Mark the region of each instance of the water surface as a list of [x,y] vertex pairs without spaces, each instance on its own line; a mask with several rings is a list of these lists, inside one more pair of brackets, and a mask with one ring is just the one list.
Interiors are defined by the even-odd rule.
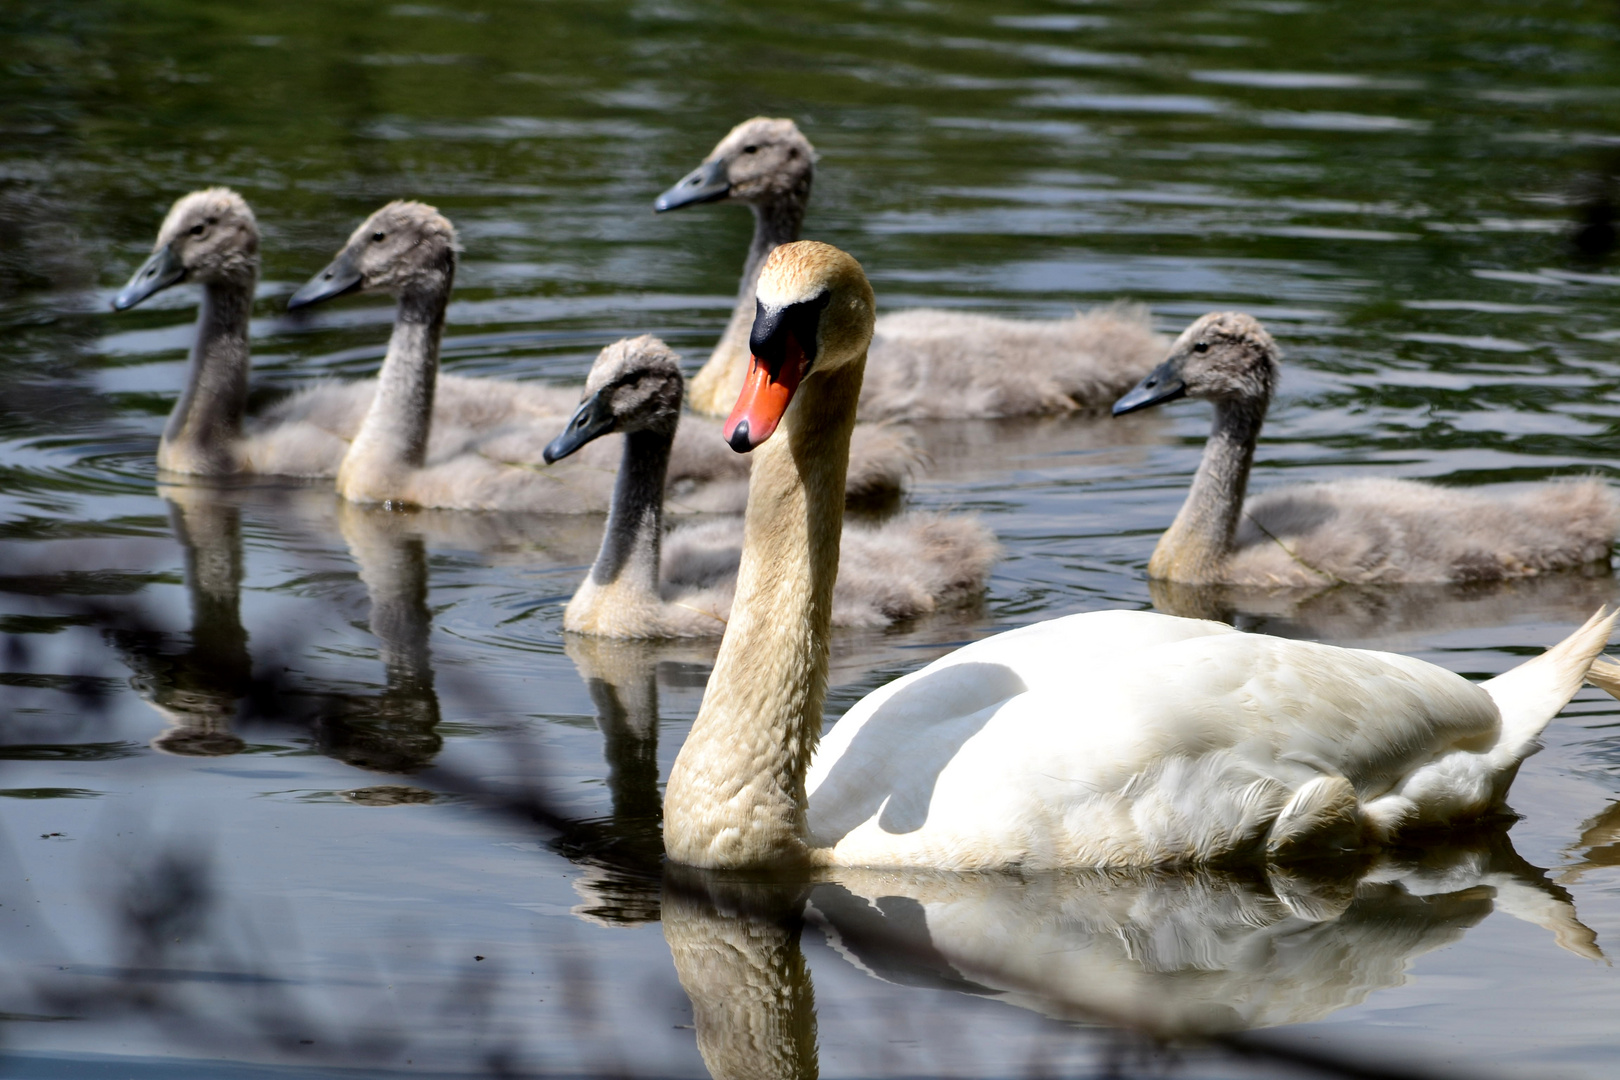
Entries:
[[[1021,1075],[1036,1069],[1250,1075],[1247,1060],[1197,1045],[1165,1060],[1105,1023],[1121,1019],[1176,1038],[1278,1024],[1254,1038],[1362,1060],[1471,1074],[1605,1076],[1619,1047],[1620,976],[1602,960],[1620,937],[1620,707],[1584,690],[1515,783],[1515,828],[1307,881],[1266,878],[843,879],[787,891],[636,876],[617,856],[646,851],[657,788],[697,708],[713,645],[613,648],[563,640],[560,611],[593,551],[600,523],[341,508],[320,484],[160,484],[152,453],[182,376],[197,295],[181,287],[120,316],[107,310],[175,196],[206,183],[236,186],[258,211],[265,255],[254,324],[255,404],[320,379],[372,373],[392,315],[384,301],[351,300],[291,319],[283,301],[385,199],[423,197],[457,222],[465,250],[446,339],[446,371],[572,383],[607,341],[653,331],[700,364],[730,307],[750,222],[739,208],[706,206],[655,218],[649,204],[741,118],[792,115],[821,153],[807,235],[846,247],[868,268],[883,307],[952,306],[1036,319],[1122,298],[1147,304],[1168,333],[1209,309],[1242,308],[1265,320],[1288,354],[1253,486],[1371,474],[1476,484],[1615,472],[1619,276],[1590,229],[1620,156],[1620,22],[1594,3],[752,3],[205,4],[14,3],[0,15],[0,627],[3,1029],[9,1075],[259,1075],[262,1068],[705,1075],[698,1031],[750,984],[771,992],[704,1038],[764,1024],[781,1074]],[[954,644],[1045,617],[1120,605],[1204,614],[1275,632],[1402,650],[1477,677],[1505,670],[1620,593],[1610,578],[1563,577],[1516,587],[1277,597],[1150,589],[1143,568],[1198,462],[1208,411],[1188,403],[1136,418],[933,424],[918,431],[933,460],[910,505],[982,513],[1008,549],[981,607],[883,633],[840,634],[828,715]],[[560,835],[509,809],[534,786],[582,827]],[[690,960],[736,939],[729,977]]]

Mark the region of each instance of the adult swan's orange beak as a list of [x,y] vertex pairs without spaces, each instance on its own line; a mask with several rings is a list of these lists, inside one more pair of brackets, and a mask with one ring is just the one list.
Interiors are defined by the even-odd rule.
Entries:
[[812,299],[777,307],[767,307],[763,301],[756,301],[756,316],[750,336],[751,359],[741,393],[722,430],[725,440],[736,451],[744,454],[758,447],[775,431],[803,378],[815,364],[820,318],[831,296],[825,292]]

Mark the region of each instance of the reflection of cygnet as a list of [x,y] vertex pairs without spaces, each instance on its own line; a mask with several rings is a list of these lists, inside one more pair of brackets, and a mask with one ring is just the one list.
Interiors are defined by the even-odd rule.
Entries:
[[1604,483],[1596,479],[1560,481],[1507,491],[1445,487],[1403,479],[1367,478],[1279,488],[1244,500],[1255,449],[1277,376],[1281,351],[1257,320],[1240,313],[1214,313],[1198,319],[1177,339],[1168,358],[1114,405],[1115,416],[1186,396],[1211,400],[1216,408],[1212,432],[1185,504],[1152,553],[1149,577],[1191,582],[1273,586],[1490,581],[1586,567],[1605,569],[1620,520],[1620,504]]
[[[963,419],[1069,413],[1079,408],[1103,406],[1126,389],[1164,355],[1165,340],[1151,331],[1145,308],[1114,305],[1050,321],[1013,320],[971,312],[930,309],[895,311],[878,318],[858,411],[863,420]],[[737,308],[709,360],[691,381],[691,408],[705,414],[726,415],[737,398],[749,360],[749,332],[755,315],[755,286],[765,259],[777,246],[798,240],[813,178],[815,151],[792,120],[757,117],[735,126],[695,170],[660,196],[654,206],[660,212],[703,203],[732,201],[752,208],[756,226],[744,267]]]
[[189,643],[183,654],[157,652],[156,643],[139,634],[115,634],[125,658],[136,672],[132,680],[139,694],[171,724],[150,742],[155,749],[175,755],[201,757],[226,756],[241,752],[247,744],[230,729],[241,700],[250,687],[252,663],[240,617],[240,589],[244,570],[239,507],[219,501],[217,493],[192,488],[163,486],[159,491],[169,503],[172,528],[184,551],[186,584],[191,611]]
[[640,925],[659,920],[659,868],[662,860],[661,801],[657,755],[659,720],[658,669],[661,661],[689,660],[704,663],[712,659],[712,648],[665,645],[578,635],[564,635],[564,648],[575,664],[596,709],[596,723],[601,732],[612,814],[592,823],[601,830],[595,844],[605,847],[612,860],[600,858],[597,850],[578,851],[564,838],[565,852],[582,871],[572,884],[582,901],[571,912],[584,920],[606,926]]

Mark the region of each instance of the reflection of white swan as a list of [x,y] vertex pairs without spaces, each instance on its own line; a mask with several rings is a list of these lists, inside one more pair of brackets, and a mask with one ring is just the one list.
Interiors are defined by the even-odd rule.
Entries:
[[842,870],[830,881],[773,884],[671,865],[664,875],[663,928],[681,984],[691,998],[699,1048],[714,1077],[813,1077],[816,1063],[814,993],[800,944],[799,911],[841,957],[874,978],[901,985],[987,997],[1058,1019],[1108,1023],[1163,1038],[1221,1034],[1258,1027],[1316,1021],[1404,982],[1418,957],[1451,943],[1497,909],[1547,928],[1561,945],[1582,957],[1601,958],[1591,931],[1578,920],[1568,893],[1516,855],[1503,832],[1476,836],[1471,844],[1430,849],[1419,863],[1323,864],[1311,880],[1272,872],[1097,870],[1033,874]]
[[[972,312],[918,309],[890,313],[878,319],[869,372],[859,400],[861,417],[870,420],[1025,416],[1069,413],[1079,408],[1106,405],[1163,356],[1166,340],[1152,332],[1144,308],[1115,305],[1056,320],[1014,320]],[[724,201],[747,204],[755,214],[755,231],[745,264],[738,304],[710,359],[692,380],[690,407],[702,413],[725,415],[740,388],[749,359],[748,336],[754,313],[754,287],[764,260],[776,246],[797,240],[810,193],[816,153],[792,120],[758,117],[737,125],[712,151],[701,166],[657,198],[656,209],[664,211],[701,203]]]
[[1414,659],[1240,633],[1225,625],[1129,611],[1096,612],[1045,622],[976,642],[867,696],[848,712],[816,751],[826,680],[831,599],[839,548],[843,465],[872,322],[872,289],[853,258],[824,244],[800,243],[776,248],[760,275],[751,372],[726,433],[733,448],[756,449],[737,598],[702,707],[670,774],[665,801],[665,846],[675,861],[711,868],[790,864],[981,868],[1134,865],[1273,858],[1386,843],[1413,826],[1454,824],[1495,812],[1541,731],[1580,687],[1616,620],[1601,613],[1549,652],[1481,685]]
[[1114,405],[1115,416],[1186,396],[1214,402],[1215,422],[1187,500],[1155,548],[1148,567],[1150,577],[1202,583],[1224,582],[1255,586],[1309,586],[1490,581],[1586,567],[1605,574],[1620,518],[1620,503],[1601,480],[1566,480],[1508,491],[1446,487],[1402,479],[1373,477],[1279,488],[1245,500],[1249,472],[1278,371],[1280,353],[1270,334],[1252,317],[1224,311],[1199,318],[1177,339],[1168,358]]
[[1567,851],[1580,853],[1579,860],[1567,867],[1558,879],[1561,883],[1574,884],[1589,871],[1620,866],[1620,802],[1615,802],[1583,823],[1581,835],[1576,843],[1570,845]]
[[983,992],[1044,1014],[1075,1019],[1106,1019],[1168,1037],[1314,1021],[1361,1001],[1374,991],[1403,984],[1415,958],[1457,940],[1496,907],[1551,930],[1559,944],[1587,958],[1601,958],[1591,931],[1579,922],[1567,893],[1513,854],[1503,835],[1489,847],[1447,850],[1419,866],[1387,864],[1348,879],[1308,881],[1281,877],[1243,878],[1215,873],[1069,872],[1024,876],[853,871],[811,889],[807,913],[841,954],[874,975],[895,981]]

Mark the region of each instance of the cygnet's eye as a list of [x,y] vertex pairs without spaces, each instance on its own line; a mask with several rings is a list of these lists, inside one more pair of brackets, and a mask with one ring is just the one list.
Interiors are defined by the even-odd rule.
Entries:
[[204,233],[206,226],[200,223],[188,229],[190,235],[195,236],[200,236]]
[[756,145],[751,144],[745,146],[743,149],[743,153],[748,154],[753,154],[757,152],[758,148]]
[[377,231],[372,234],[370,238],[373,243],[382,243],[386,238],[386,234],[382,231]]
[[1194,353],[1206,353],[1210,347],[1208,342],[1204,341],[1200,341],[1194,344],[1193,349]]

